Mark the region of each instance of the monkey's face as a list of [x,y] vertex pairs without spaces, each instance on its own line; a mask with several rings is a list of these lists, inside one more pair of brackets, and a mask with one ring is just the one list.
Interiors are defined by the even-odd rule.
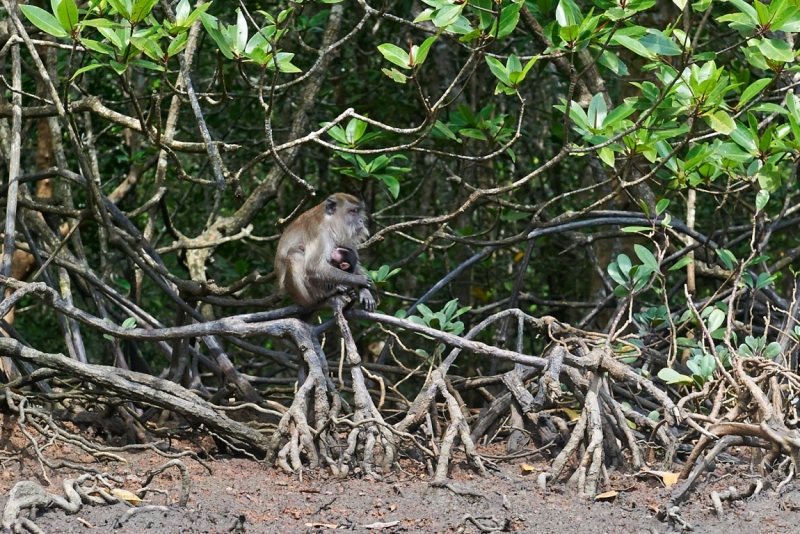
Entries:
[[348,226],[353,229],[353,233],[361,240],[366,240],[369,236],[369,232],[364,222],[365,214],[363,207],[359,205],[351,205],[353,204],[347,206],[347,216]]

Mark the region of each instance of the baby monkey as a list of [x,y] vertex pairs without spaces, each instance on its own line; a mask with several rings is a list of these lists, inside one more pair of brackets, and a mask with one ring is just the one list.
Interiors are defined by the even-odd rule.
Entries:
[[[349,273],[353,273],[359,264],[359,260],[358,253],[353,249],[345,247],[337,247],[332,253],[329,263],[333,266],[341,270]],[[356,300],[358,297],[357,293],[350,287],[342,285],[336,287],[336,292],[347,294],[351,300]]]
[[333,252],[329,263],[337,268],[350,273],[354,273],[356,265],[358,265],[359,259],[357,252],[352,249],[344,247],[337,247]]

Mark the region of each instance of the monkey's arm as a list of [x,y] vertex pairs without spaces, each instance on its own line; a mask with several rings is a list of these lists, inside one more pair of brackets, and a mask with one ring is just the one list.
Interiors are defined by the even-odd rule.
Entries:
[[328,285],[345,285],[360,288],[369,288],[373,286],[372,282],[366,274],[362,270],[357,268],[355,273],[346,272],[332,266],[327,263],[322,263],[318,268],[307,273],[307,277],[311,282],[319,287],[324,287]]

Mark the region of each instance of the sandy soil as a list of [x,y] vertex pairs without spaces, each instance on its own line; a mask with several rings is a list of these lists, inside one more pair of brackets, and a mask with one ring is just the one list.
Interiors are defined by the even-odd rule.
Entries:
[[[39,510],[34,521],[47,533],[111,532],[126,533],[227,533],[231,532],[276,533],[327,532],[351,529],[362,532],[476,533],[481,531],[467,518],[474,517],[486,525],[502,528],[506,531],[543,534],[668,533],[670,526],[655,519],[655,510],[668,499],[670,491],[655,477],[611,472],[608,486],[601,488],[620,492],[612,502],[594,502],[556,486],[544,493],[536,485],[536,473],[546,469],[546,462],[529,460],[524,470],[522,460],[498,463],[501,471],[482,479],[461,462],[454,467],[450,488],[431,487],[424,471],[408,460],[401,463],[402,468],[379,482],[360,478],[334,479],[322,471],[306,471],[302,477],[288,475],[248,459],[219,456],[211,461],[212,475],[192,459],[185,459],[192,478],[191,498],[186,509],[175,506],[181,489],[178,470],[168,471],[156,478],[154,485],[168,494],[149,494],[143,505],[169,505],[168,511],[144,511],[133,516],[121,525],[116,524],[128,509],[128,505],[86,506],[76,515],[68,515],[60,510]],[[719,464],[683,507],[684,516],[698,533],[768,534],[800,532],[800,493],[790,483],[779,496],[767,481],[764,491],[754,500],[725,504],[725,517],[717,518],[710,504],[709,491],[734,485],[745,487],[752,478],[747,467]],[[3,440],[0,460],[4,468],[0,480],[0,506],[4,506],[11,487],[20,480],[34,480],[44,485],[48,492],[61,494],[61,476],[76,477],[76,472],[46,470],[52,485],[47,485],[39,464],[17,437]],[[128,464],[103,460],[92,465],[126,480],[121,487],[132,492],[140,488],[147,471],[167,462],[152,452],[125,453]],[[57,445],[44,450],[50,460],[60,457],[86,462],[91,459],[72,447]]]

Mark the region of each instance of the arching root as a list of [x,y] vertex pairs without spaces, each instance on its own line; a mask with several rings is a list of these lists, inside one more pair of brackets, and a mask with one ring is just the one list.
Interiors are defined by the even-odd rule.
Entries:
[[[333,457],[332,450],[338,446],[334,438],[327,430],[329,422],[337,415],[341,404],[338,393],[330,380],[326,377],[327,363],[321,350],[306,327],[303,332],[297,334],[296,341],[308,369],[308,375],[297,391],[291,406],[282,416],[272,436],[266,462],[270,464],[277,459],[278,465],[288,473],[298,472],[303,466],[301,455],[305,454],[310,468],[318,467],[320,455],[336,475],[340,474],[340,469]],[[309,422],[309,413],[313,414],[314,429]],[[313,396],[313,410],[310,402]],[[333,409],[329,400],[332,399]]]
[[553,462],[551,473],[547,474],[546,479],[557,479],[563,471],[569,459],[586,437],[589,442],[578,467],[572,478],[576,480],[579,492],[593,497],[597,491],[597,484],[603,463],[603,438],[602,417],[598,398],[602,377],[598,374],[592,373],[589,387],[585,396],[584,407],[567,444]]
[[486,476],[486,472],[481,458],[476,449],[470,434],[470,429],[454,396],[450,393],[442,376],[434,371],[434,382],[445,399],[450,417],[450,423],[442,441],[434,478],[434,482],[441,482],[447,479],[453,444],[457,436],[461,438],[468,461],[479,471],[481,475]]
[[[374,404],[366,386],[359,356],[353,337],[343,313],[343,301],[339,298],[333,298],[334,313],[345,345],[348,362],[351,366],[352,385],[354,393],[353,421],[357,426],[350,431],[347,440],[347,447],[342,455],[342,475],[346,475],[355,464],[359,464],[364,473],[374,478],[381,478],[375,464],[377,463],[381,472],[388,472],[394,462],[396,448],[395,437],[385,424],[382,416]],[[377,445],[380,453],[376,462],[375,451]]]
[[22,510],[35,508],[39,509],[55,507],[63,509],[67,514],[74,514],[80,511],[83,503],[92,504],[114,504],[121,500],[108,492],[106,488],[95,486],[84,488],[83,484],[88,481],[103,480],[100,476],[92,474],[85,474],[76,479],[64,479],[63,486],[65,497],[49,493],[38,483],[30,481],[17,482],[12,489],[3,511],[2,522],[2,527],[16,533],[32,532],[38,534],[43,532],[30,518],[22,517]]

